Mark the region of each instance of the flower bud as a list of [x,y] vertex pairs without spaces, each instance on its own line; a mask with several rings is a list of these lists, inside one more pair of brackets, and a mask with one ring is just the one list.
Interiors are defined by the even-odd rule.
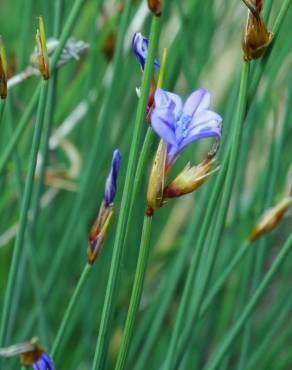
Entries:
[[112,211],[112,207],[107,207],[103,201],[98,216],[90,231],[88,242],[88,248],[87,252],[88,256],[88,263],[93,264],[100,251],[105,239],[112,216],[113,212]]
[[[144,71],[145,66],[147,57],[148,55],[148,47],[149,43],[148,39],[138,32],[136,32],[133,37],[132,44],[132,49],[136,57],[140,64],[142,71]],[[160,66],[159,62],[157,58],[155,58],[154,61],[154,68],[158,69]]]
[[158,209],[162,206],[165,177],[166,153],[166,148],[165,144],[163,140],[161,140],[158,147],[153,163],[148,185],[147,197],[147,201],[148,207],[146,213],[148,216],[152,216],[154,211]]
[[7,96],[7,66],[5,50],[3,44],[1,36],[0,37],[0,95],[1,99],[5,99]]
[[268,46],[271,42],[273,38],[273,33],[268,31],[261,14],[263,4],[263,0],[242,0],[248,8],[248,15],[245,29],[242,42],[242,46],[244,54],[244,59],[247,61],[260,58],[265,52]]
[[178,197],[193,192],[206,182],[210,175],[219,169],[218,167],[212,171],[211,170],[215,160],[215,158],[208,158],[199,164],[199,165],[191,167],[189,162],[181,173],[171,182],[167,185],[164,191],[163,199]]
[[49,65],[47,48],[46,41],[45,31],[43,19],[40,15],[39,20],[39,28],[37,29],[36,36],[36,43],[37,53],[38,67],[40,72],[43,77],[44,80],[48,80],[49,76]]
[[93,264],[100,251],[105,239],[112,216],[112,208],[117,189],[117,180],[119,172],[120,166],[121,156],[120,151],[116,149],[113,154],[111,169],[106,181],[105,187],[104,198],[100,208],[98,216],[95,221],[91,229],[88,240],[88,247],[87,251],[88,257],[88,263]]
[[148,6],[152,13],[156,16],[160,16],[162,11],[162,0],[148,0]]
[[249,238],[250,242],[255,240],[264,234],[268,233],[269,232],[274,229],[278,225],[285,215],[289,208],[292,204],[292,196],[287,196],[289,197],[284,198],[279,204],[272,208],[267,210],[259,221],[257,225],[253,230],[250,235]]
[[121,155],[118,149],[116,149],[113,154],[111,168],[110,172],[106,181],[104,197],[104,201],[107,208],[108,207],[112,204],[116,194],[117,186],[117,180],[119,172],[120,167]]
[[25,366],[32,366],[33,369],[44,370],[54,370],[54,364],[52,360],[49,356],[44,350],[44,349],[37,344],[37,338],[33,338],[32,340],[25,342],[17,344],[4,348],[0,348],[0,356],[5,357],[9,357],[20,356],[21,364]]

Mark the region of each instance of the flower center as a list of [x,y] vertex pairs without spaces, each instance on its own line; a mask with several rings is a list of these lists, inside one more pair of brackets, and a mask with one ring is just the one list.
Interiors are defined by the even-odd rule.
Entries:
[[178,116],[178,118],[175,124],[175,134],[177,141],[178,145],[185,137],[186,139],[188,132],[188,128],[192,118],[191,116],[180,113]]

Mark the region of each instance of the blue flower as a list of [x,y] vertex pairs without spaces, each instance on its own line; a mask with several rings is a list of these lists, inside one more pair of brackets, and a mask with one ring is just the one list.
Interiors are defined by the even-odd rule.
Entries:
[[[139,62],[141,66],[142,70],[144,70],[148,53],[148,39],[144,37],[141,33],[136,32],[134,35],[132,43],[132,47],[133,51]],[[158,69],[160,66],[159,62],[158,62],[157,58],[155,58],[154,63],[154,67]]]
[[32,364],[32,368],[35,370],[53,370],[55,369],[54,364],[52,360],[47,353],[43,352],[42,354],[37,361]]
[[179,95],[169,92],[163,90],[158,88],[155,94],[155,107],[152,112],[151,117],[151,125],[154,131],[163,139],[167,146],[167,166],[171,165],[181,151],[189,144],[197,140],[209,137],[221,136],[222,126],[222,117],[218,114],[210,110],[211,100],[211,94],[204,89],[200,89],[192,93],[184,103]]
[[106,181],[105,189],[104,198],[105,207],[109,207],[110,205],[113,201],[116,193],[117,187],[117,179],[119,171],[120,166],[121,156],[120,151],[116,149],[113,154],[111,168],[110,172]]

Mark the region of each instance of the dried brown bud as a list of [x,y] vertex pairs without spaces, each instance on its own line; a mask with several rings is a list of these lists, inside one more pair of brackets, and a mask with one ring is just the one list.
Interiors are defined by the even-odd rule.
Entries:
[[5,51],[2,40],[1,36],[0,39],[0,95],[1,99],[5,99],[7,96],[7,67]]
[[110,222],[113,213],[112,211],[112,207],[106,207],[103,201],[98,216],[91,229],[88,240],[88,247],[87,251],[88,257],[88,263],[92,265],[99,254],[105,238]]
[[156,16],[160,16],[162,11],[162,0],[148,0],[148,6],[152,13]]
[[103,53],[108,61],[111,61],[113,57],[115,49],[116,41],[116,31],[115,33],[114,31],[110,33],[104,41],[102,45],[102,49]]
[[262,57],[273,38],[273,33],[268,31],[261,14],[263,4],[263,0],[242,0],[248,8],[248,15],[245,29],[242,42],[242,46],[244,54],[244,60],[248,61]]
[[165,144],[163,140],[161,140],[155,156],[149,180],[147,195],[147,199],[148,207],[146,212],[149,216],[153,214],[154,211],[160,208],[162,204],[164,187],[165,177],[166,153],[166,148]]
[[40,72],[43,77],[44,81],[49,79],[49,64],[47,48],[46,41],[45,31],[43,19],[42,17],[39,17],[39,29],[37,29],[36,36],[36,47],[37,51],[38,67]]
[[189,162],[181,173],[171,182],[167,186],[164,191],[163,199],[178,197],[193,192],[206,182],[210,175],[219,169],[218,167],[212,171],[211,170],[215,160],[214,158],[208,158],[196,166],[191,167]]
[[250,242],[255,240],[264,234],[268,233],[269,232],[275,228],[280,222],[285,215],[287,211],[292,204],[292,197],[290,196],[284,199],[276,206],[266,211],[260,220],[257,225],[251,233],[249,237]]

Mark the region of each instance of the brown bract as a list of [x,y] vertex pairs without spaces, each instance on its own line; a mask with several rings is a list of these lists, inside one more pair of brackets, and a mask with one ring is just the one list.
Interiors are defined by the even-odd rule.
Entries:
[[166,153],[166,148],[165,144],[163,140],[161,140],[155,156],[149,180],[148,188],[147,193],[147,200],[148,208],[146,212],[149,216],[153,214],[153,212],[161,207],[162,203],[164,187],[165,177]]
[[148,0],[148,6],[151,11],[155,16],[159,16],[161,15],[162,7],[162,0]]
[[7,78],[2,61],[2,59],[0,56],[0,95],[1,99],[5,99],[7,96]]
[[187,165],[181,173],[171,182],[167,186],[164,191],[163,199],[171,198],[175,197],[179,197],[192,192],[199,188],[203,184],[206,182],[209,177],[214,171],[211,171],[215,158],[208,158],[199,164],[199,165],[191,167],[189,163]]
[[88,247],[87,251],[88,257],[88,263],[92,265],[99,254],[103,244],[110,222],[112,215],[112,207],[105,207],[104,203],[102,203],[98,216],[93,225],[90,232],[88,240]]
[[250,241],[253,241],[257,239],[261,236],[269,232],[274,229],[278,225],[285,215],[289,208],[292,204],[292,197],[290,196],[285,198],[278,204],[278,205],[266,211],[260,220],[257,225],[253,230],[250,235],[249,238]]
[[248,61],[262,57],[273,38],[273,33],[268,31],[261,14],[262,6],[262,1],[258,1],[256,0],[253,2],[249,0],[243,0],[249,9],[248,11],[248,15],[245,29],[242,42],[242,46],[244,54],[244,60]]

